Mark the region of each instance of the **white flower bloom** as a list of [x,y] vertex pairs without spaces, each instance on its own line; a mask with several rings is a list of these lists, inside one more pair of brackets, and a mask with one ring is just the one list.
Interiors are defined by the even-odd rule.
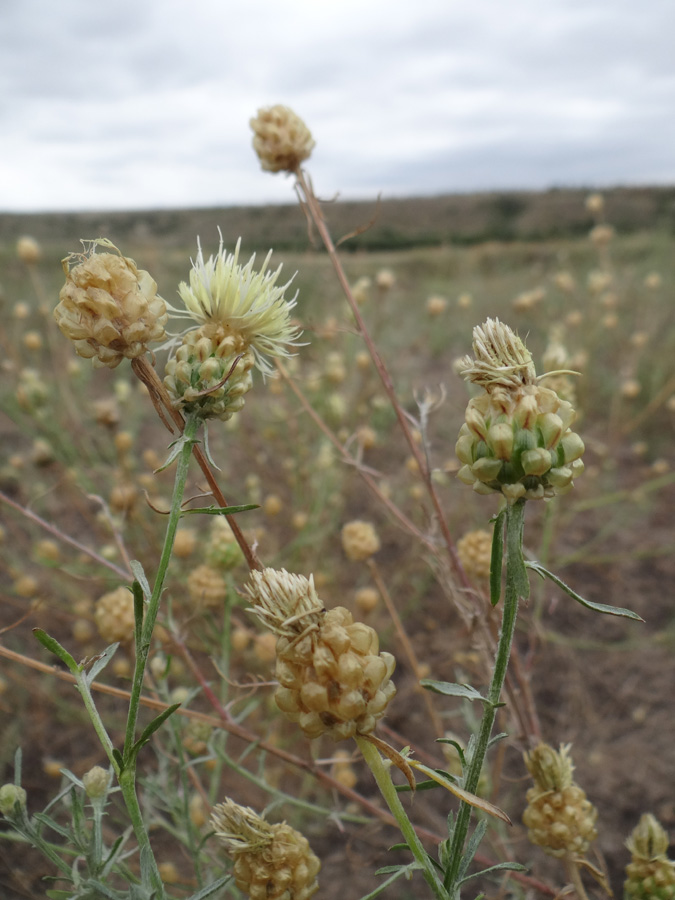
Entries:
[[291,300],[285,299],[285,292],[292,282],[293,278],[283,285],[277,285],[282,266],[273,271],[266,271],[272,252],[268,253],[259,272],[254,269],[255,253],[244,267],[238,263],[241,239],[237,243],[234,253],[228,254],[224,247],[221,234],[218,254],[205,260],[198,240],[198,253],[189,276],[189,284],[182,282],[179,286],[179,294],[185,305],[183,310],[169,307],[173,318],[190,318],[201,324],[218,323],[241,338],[254,352],[257,367],[265,374],[270,374],[272,369],[265,356],[289,357],[289,348],[299,346],[297,340],[301,332],[291,321],[290,313],[296,304],[297,291]]

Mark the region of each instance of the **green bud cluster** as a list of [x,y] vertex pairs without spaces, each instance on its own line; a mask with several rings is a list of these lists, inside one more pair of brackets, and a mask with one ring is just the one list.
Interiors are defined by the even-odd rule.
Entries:
[[174,357],[167,362],[164,383],[175,407],[189,414],[197,413],[203,418],[216,418],[227,420],[244,406],[244,396],[252,387],[251,370],[255,363],[254,353],[241,336],[220,323],[209,323],[185,334],[183,340]]
[[561,400],[556,393],[535,383],[515,387],[496,386],[470,401],[456,446],[456,454],[462,465],[457,477],[480,493],[502,492],[510,503],[520,499],[544,499],[569,490],[575,477],[583,472],[584,466],[581,457],[584,451],[584,442],[570,427],[577,415],[569,402]]

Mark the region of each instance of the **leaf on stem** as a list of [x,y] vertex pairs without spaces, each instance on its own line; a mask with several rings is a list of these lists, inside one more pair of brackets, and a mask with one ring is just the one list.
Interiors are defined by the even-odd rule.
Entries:
[[169,445],[170,449],[169,455],[163,464],[153,471],[154,474],[160,473],[168,468],[181,453],[184,447],[189,443],[191,447],[195,444],[200,442],[199,441],[183,434],[180,438],[173,442]]
[[141,585],[144,594],[147,599],[150,599],[152,592],[142,564],[137,560],[130,560],[130,567],[137,582]]
[[513,824],[505,812],[488,801],[473,794],[459,787],[435,770],[415,760],[408,759],[408,764],[435,781],[457,797],[471,806],[481,810],[494,817],[500,819],[508,824]]
[[527,871],[527,867],[521,864],[513,862],[502,862],[479,871],[467,876],[458,882],[458,886],[465,883],[474,878],[496,871],[508,871],[525,872]]
[[504,509],[495,517],[491,552],[490,573],[490,602],[494,608],[500,600],[501,592],[503,551],[504,521],[506,510]]
[[226,516],[235,514],[241,512],[260,508],[259,504],[246,504],[244,505],[221,507],[209,506],[211,507],[193,508],[187,509],[182,511],[181,516],[197,514],[212,515],[221,515]]
[[371,734],[363,734],[358,737],[372,744],[398,768],[405,776],[411,791],[415,791],[417,785],[413,774],[410,767],[411,761],[386,742],[378,738]]
[[149,740],[152,734],[159,729],[166,719],[176,711],[183,704],[177,703],[168,707],[157,716],[146,726],[141,735],[131,748],[125,764],[134,761],[139,751]]
[[484,703],[489,703],[488,699],[484,697],[473,687],[466,683],[452,683],[432,680],[423,678],[420,682],[421,686],[436,693],[448,696],[460,697],[472,701],[478,700]]
[[590,601],[582,597],[578,594],[564,582],[539,563],[533,561],[531,562],[527,561],[526,566],[536,572],[540,577],[549,579],[571,597],[583,606],[594,611],[605,614],[632,619],[637,621],[644,622],[642,617],[630,610],[605,604],[598,603]]
[[63,648],[61,644],[40,628],[34,628],[33,633],[40,643],[48,650],[58,657],[68,668],[74,675],[80,674],[81,668],[73,657]]
[[85,673],[84,678],[86,684],[89,688],[92,683],[100,672],[105,668],[112,658],[119,646],[119,641],[107,647],[100,655],[95,657],[93,662]]
[[230,873],[219,878],[214,882],[191,895],[187,900],[205,900],[226,885],[233,877]]
[[134,581],[132,585],[132,590],[134,602],[134,635],[136,649],[140,646],[143,625],[144,613],[144,594],[142,586],[138,581]]

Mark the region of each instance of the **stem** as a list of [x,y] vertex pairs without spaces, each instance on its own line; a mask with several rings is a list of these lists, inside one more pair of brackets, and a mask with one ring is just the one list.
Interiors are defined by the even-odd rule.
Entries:
[[377,748],[367,740],[355,735],[355,740],[367,764],[371,770],[383,797],[396,821],[403,836],[420,868],[425,879],[431,888],[435,896],[441,900],[449,900],[449,894],[442,883],[429,855],[421,843],[404,809],[390,776],[389,766],[385,764]]
[[[475,794],[488,747],[507,671],[517,616],[519,596],[527,593],[523,583],[524,569],[522,546],[525,500],[520,500],[506,508],[506,548],[507,554],[505,590],[502,621],[493,674],[488,692],[475,749],[470,759],[463,786],[468,791]],[[443,882],[453,898],[458,896],[457,878],[472,811],[470,804],[462,803],[454,827],[450,852],[450,865]]]
[[164,886],[150,842],[149,836],[140,807],[136,790],[136,766],[135,761],[125,768],[119,777],[120,787],[138,845],[141,862],[141,876],[148,865],[150,886],[156,891],[157,900],[164,900],[165,896]]
[[572,883],[575,891],[579,900],[588,900],[588,896],[582,882],[578,866],[573,859],[566,859],[564,863],[566,875]]
[[138,845],[141,858],[141,874],[147,868],[150,885],[157,893],[157,898],[164,898],[165,894],[162,880],[151,846],[148,831],[142,815],[136,790],[136,762],[137,754],[134,749],[144,676],[154,627],[158,613],[177,528],[181,515],[182,504],[194,439],[199,426],[199,418],[187,418],[182,438],[184,442],[178,457],[171,508],[162,552],[152,593],[144,613],[140,634],[137,639],[135,666],[128,713],[123,753],[124,767],[117,777]]
[[194,438],[199,426],[199,419],[190,417],[186,422],[183,436],[184,444],[178,457],[172,501],[164,544],[152,593],[146,608],[142,625],[140,639],[136,648],[136,658],[127,723],[123,755],[126,763],[134,743],[144,675],[154,627],[159,609],[161,597],[173,547],[175,535],[180,518],[183,499]]

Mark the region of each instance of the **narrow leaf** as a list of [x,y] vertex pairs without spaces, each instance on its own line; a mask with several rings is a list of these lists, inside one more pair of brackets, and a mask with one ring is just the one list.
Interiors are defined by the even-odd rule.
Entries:
[[192,515],[196,514],[211,515],[232,515],[241,512],[261,508],[256,504],[246,504],[244,505],[222,507],[213,507],[215,506],[187,509],[182,511],[182,515]]
[[166,719],[176,711],[182,704],[177,702],[164,710],[147,725],[140,736],[131,749],[130,754],[131,760],[135,757],[144,744],[147,743],[153,733],[159,729]]
[[503,547],[504,519],[507,511],[503,510],[495,517],[491,552],[490,575],[490,602],[494,608],[499,602],[501,594]]
[[465,877],[462,881],[458,882],[458,886],[472,879],[486,874],[498,870],[504,871],[505,870],[509,871],[524,872],[528,871],[526,866],[513,862],[502,862],[504,863],[499,863]]
[[404,850],[410,850],[408,843],[404,842],[400,842],[402,843],[397,843],[387,848],[389,852]]
[[415,760],[409,759],[408,762],[410,766],[422,772],[432,779],[436,781],[461,800],[476,808],[480,809],[493,817],[500,819],[508,824],[513,824],[505,812],[488,801],[473,794],[459,787],[448,779],[429,767]]
[[467,871],[476,853],[484,835],[487,827],[487,819],[479,821],[467,843],[466,848],[461,860],[457,877],[460,884]]
[[439,681],[435,681],[430,679],[422,679],[420,682],[421,686],[436,693],[448,696],[460,697],[472,701],[479,700],[485,703],[490,702],[480,694],[480,692],[470,685],[465,683],[452,683]]
[[137,560],[130,560],[130,567],[137,582],[141,585],[144,594],[147,599],[150,599],[152,592],[142,564]]
[[518,501],[512,506],[506,508],[507,573],[507,579],[511,579],[512,584],[519,598],[524,600],[528,599],[530,592],[529,580],[523,555],[522,546],[524,519],[524,501]]
[[63,648],[61,644],[40,628],[34,628],[33,633],[40,643],[48,650],[58,657],[68,668],[73,674],[77,675],[80,671],[80,667],[72,656]]
[[61,825],[49,816],[39,812],[34,814],[33,818],[41,824],[49,828],[59,834],[70,842],[73,838],[73,834],[72,830]]
[[[489,741],[487,747],[488,750],[494,745],[505,738],[509,736],[508,733],[502,732],[496,735],[492,736]],[[504,706],[503,702],[500,706]]]
[[122,754],[119,749],[113,747],[112,753],[114,760],[118,767],[118,771],[116,774],[119,776],[125,767],[124,760]]
[[221,877],[211,884],[203,888],[194,894],[193,894],[186,900],[205,900],[231,881],[233,876],[228,874]]
[[543,578],[548,578],[555,584],[571,597],[583,606],[600,613],[621,617],[644,622],[641,616],[627,609],[589,601],[579,595],[564,582],[548,570],[538,562],[527,562],[526,566],[531,569]]
[[[398,867],[396,871],[386,880],[373,891],[368,894],[361,897],[360,900],[372,900],[385,891],[388,886],[402,876],[410,878],[415,870],[420,868],[418,863],[414,862],[405,867]],[[384,870],[379,870],[374,874],[378,874]]]
[[[437,782],[432,780],[425,780],[427,781],[416,782],[415,791],[422,791],[434,789],[439,786]],[[411,792],[411,788],[409,784],[403,785],[395,785],[395,790],[399,793]]]
[[105,668],[112,658],[119,646],[119,641],[107,647],[102,654],[96,657],[91,665],[86,672],[84,680],[89,687],[101,671]]
[[136,648],[140,647],[144,616],[144,595],[142,586],[138,581],[134,581],[132,587],[134,603],[134,640]]

